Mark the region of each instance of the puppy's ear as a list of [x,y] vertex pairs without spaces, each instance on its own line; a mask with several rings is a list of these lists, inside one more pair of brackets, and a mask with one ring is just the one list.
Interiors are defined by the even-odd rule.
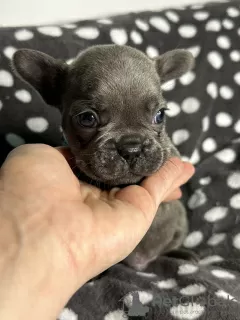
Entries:
[[67,71],[67,65],[62,62],[57,60],[50,56],[38,51],[26,49],[21,49],[16,52],[13,57],[13,68],[17,75],[37,90],[47,104],[55,106],[59,106],[61,102],[62,91],[64,87],[65,78]]
[[193,55],[189,52],[183,49],[179,49],[171,51],[170,51],[156,58],[155,60],[157,71],[161,79],[162,83],[166,82],[170,80],[179,78],[180,77],[188,71],[192,69],[194,65],[194,59]]

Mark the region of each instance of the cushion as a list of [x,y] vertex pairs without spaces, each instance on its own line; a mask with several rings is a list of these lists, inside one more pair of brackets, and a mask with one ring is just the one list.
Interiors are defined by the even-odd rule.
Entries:
[[99,279],[83,286],[70,300],[59,316],[59,320],[72,319],[95,319],[113,320],[124,319],[238,319],[240,310],[240,263],[240,227],[239,223],[240,209],[240,110],[239,106],[240,80],[240,6],[237,0],[162,10],[158,12],[146,12],[134,13],[97,20],[78,21],[69,24],[35,27],[8,28],[0,29],[0,151],[1,163],[12,148],[23,143],[46,143],[53,146],[61,145],[61,124],[60,115],[57,110],[46,105],[35,91],[14,76],[10,66],[11,56],[17,48],[29,48],[43,51],[57,58],[64,59],[69,63],[82,50],[92,45],[112,43],[136,47],[152,57],[171,49],[180,48],[190,49],[196,59],[196,67],[178,80],[167,83],[162,87],[169,106],[168,119],[168,130],[174,143],[178,148],[184,159],[189,160],[196,166],[196,174],[184,188],[183,200],[188,209],[190,230],[183,247],[192,249],[202,258],[198,264],[168,257],[159,257],[157,261],[151,263],[145,272],[137,272],[121,264],[114,265]]

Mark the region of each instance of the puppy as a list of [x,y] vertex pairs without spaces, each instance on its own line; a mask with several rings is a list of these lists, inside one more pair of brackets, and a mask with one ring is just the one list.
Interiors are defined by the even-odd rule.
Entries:
[[[13,66],[19,76],[37,90],[47,104],[58,108],[62,115],[62,125],[65,138],[75,158],[81,179],[105,189],[120,186],[139,183],[143,178],[153,174],[163,165],[168,158],[179,155],[168,136],[165,129],[165,112],[167,106],[161,90],[161,85],[170,80],[178,78],[192,68],[194,63],[193,55],[184,50],[173,50],[153,59],[148,58],[145,54],[136,49],[127,46],[109,45],[101,45],[91,47],[81,53],[70,66],[41,52],[26,49],[18,50],[13,57]],[[126,258],[125,263],[138,270],[143,270],[160,255],[167,254],[180,247],[188,231],[188,225],[185,208],[178,200],[161,204],[151,227],[143,239],[131,254]]]

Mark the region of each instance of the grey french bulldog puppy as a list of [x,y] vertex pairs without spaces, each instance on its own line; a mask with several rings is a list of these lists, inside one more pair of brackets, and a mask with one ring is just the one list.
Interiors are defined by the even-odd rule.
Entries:
[[[167,105],[162,93],[161,85],[170,80],[178,78],[192,68],[194,64],[194,57],[185,50],[176,50],[170,51],[152,60],[139,50],[127,46],[109,45],[100,45],[91,47],[81,53],[71,65],[40,52],[27,49],[18,50],[13,57],[13,67],[19,76],[37,90],[47,104],[58,108],[62,115],[62,125],[64,134],[73,154],[80,173],[80,178],[86,181],[101,187],[113,187],[139,183],[143,178],[153,174],[163,165],[168,158],[179,155],[166,132],[165,127],[165,112]],[[131,254],[125,259],[125,263],[138,270],[143,270],[160,255],[170,253],[181,246],[188,230],[188,223],[185,209],[179,200],[161,204],[151,227],[143,239]]]

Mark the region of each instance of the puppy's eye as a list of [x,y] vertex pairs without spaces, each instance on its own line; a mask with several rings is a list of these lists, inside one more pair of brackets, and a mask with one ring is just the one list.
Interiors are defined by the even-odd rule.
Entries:
[[78,124],[84,127],[91,128],[93,128],[97,126],[98,122],[97,117],[95,113],[91,111],[87,111],[78,115],[77,116],[77,120]]
[[153,124],[159,124],[163,121],[165,114],[165,110],[166,112],[167,108],[163,108],[157,112],[152,121]]

